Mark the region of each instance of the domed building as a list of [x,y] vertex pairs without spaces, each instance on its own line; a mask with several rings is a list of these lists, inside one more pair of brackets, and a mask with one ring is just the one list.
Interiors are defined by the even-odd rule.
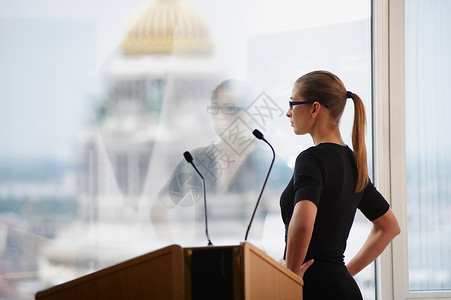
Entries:
[[167,55],[176,54],[197,55],[210,54],[213,48],[209,35],[207,26],[200,16],[190,7],[186,5],[180,0],[156,0],[147,9],[143,15],[133,26],[121,44],[122,52],[127,55]]
[[[166,113],[176,107],[208,102],[211,92],[217,83],[218,71],[211,57],[213,46],[206,24],[195,10],[180,0],[155,0],[134,23],[121,43],[119,51],[106,67],[105,74],[107,94],[96,114],[96,130],[89,133],[85,140],[84,169],[86,173],[81,176],[84,180],[83,193],[86,199],[95,199],[95,208],[90,207],[93,201],[85,201],[84,205],[87,209],[86,217],[102,219],[102,214],[108,214],[112,198],[122,197],[123,205],[138,209],[154,145],[161,133],[170,130],[170,124],[182,121]],[[194,126],[193,122],[187,122],[187,126]]]

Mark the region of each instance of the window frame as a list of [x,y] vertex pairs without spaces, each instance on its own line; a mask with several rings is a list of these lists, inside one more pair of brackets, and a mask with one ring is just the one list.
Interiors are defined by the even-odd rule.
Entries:
[[387,248],[378,260],[376,266],[376,281],[377,299],[392,300],[397,299],[438,299],[451,298],[451,291],[410,291],[409,284],[408,253],[407,231],[406,164],[405,74],[405,0],[374,0],[373,5],[373,89],[374,139],[375,181],[379,189],[389,202],[397,218],[401,228],[401,234]]

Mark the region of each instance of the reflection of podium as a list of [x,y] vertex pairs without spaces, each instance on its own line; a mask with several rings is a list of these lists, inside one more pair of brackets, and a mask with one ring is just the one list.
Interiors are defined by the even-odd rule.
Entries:
[[250,243],[245,242],[238,246],[211,246],[195,248],[183,248],[177,245],[169,246],[82,277],[37,293],[35,299],[43,300],[66,299],[64,300],[97,299],[204,299],[302,299],[302,289],[303,281],[293,273],[280,265],[275,261]]

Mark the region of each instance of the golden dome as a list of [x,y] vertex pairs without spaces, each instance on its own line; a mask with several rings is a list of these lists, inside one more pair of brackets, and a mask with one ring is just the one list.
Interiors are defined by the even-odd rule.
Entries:
[[195,11],[186,5],[182,4],[180,0],[155,0],[147,9],[143,16],[134,24],[121,44],[122,52],[127,55],[151,55],[174,54],[207,54],[211,52],[212,48],[212,44],[205,23]]

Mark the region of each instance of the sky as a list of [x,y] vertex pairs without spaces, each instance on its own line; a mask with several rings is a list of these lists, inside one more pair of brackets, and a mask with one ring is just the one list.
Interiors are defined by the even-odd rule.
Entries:
[[[79,134],[95,104],[103,96],[102,71],[126,32],[127,25],[152,1],[132,0],[93,1],[57,0],[0,0],[0,159],[52,158],[63,161],[73,160]],[[212,37],[217,46],[216,57],[224,67],[235,66],[231,73],[245,74],[246,37],[352,21],[367,18],[369,7],[365,1],[354,0],[341,3],[331,0],[309,1],[305,2],[284,0],[276,1],[265,0],[231,1],[184,0],[201,14],[210,28]],[[237,37],[237,31],[243,35]]]

